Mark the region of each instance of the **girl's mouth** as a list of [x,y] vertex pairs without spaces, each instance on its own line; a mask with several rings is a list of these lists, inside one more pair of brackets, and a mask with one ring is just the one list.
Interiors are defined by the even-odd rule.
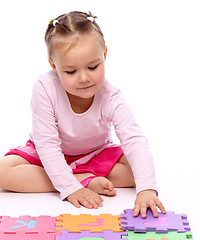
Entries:
[[79,89],[84,90],[91,88],[93,85],[89,86],[87,86],[79,88]]

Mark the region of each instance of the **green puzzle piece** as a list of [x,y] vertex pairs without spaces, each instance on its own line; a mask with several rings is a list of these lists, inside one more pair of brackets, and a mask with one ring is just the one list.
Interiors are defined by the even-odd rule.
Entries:
[[179,233],[172,231],[173,232],[163,233],[148,232],[144,233],[136,233],[133,231],[127,231],[128,237],[126,236],[122,236],[122,240],[123,238],[127,238],[129,240],[188,240],[186,239],[195,240],[192,238],[192,234],[191,232]]

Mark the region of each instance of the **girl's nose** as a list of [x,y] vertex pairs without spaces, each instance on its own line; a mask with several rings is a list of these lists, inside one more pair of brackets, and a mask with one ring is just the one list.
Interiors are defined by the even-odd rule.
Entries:
[[82,71],[79,76],[79,82],[81,83],[88,82],[89,81],[89,77],[87,73],[84,71]]

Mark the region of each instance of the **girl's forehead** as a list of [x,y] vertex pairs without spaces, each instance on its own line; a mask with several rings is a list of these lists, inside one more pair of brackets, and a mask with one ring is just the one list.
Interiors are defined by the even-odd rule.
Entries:
[[98,35],[96,34],[89,34],[85,35],[76,35],[67,38],[63,38],[58,40],[54,49],[54,57],[58,60],[62,61],[67,58],[69,60],[75,59],[80,57],[95,56],[102,55],[103,52],[104,54],[105,49],[105,45],[102,44]]
[[102,50],[105,50],[105,43],[103,43],[97,33],[91,33],[89,34],[82,35],[74,34],[69,37],[70,36],[65,37],[59,36],[54,40],[54,52],[58,52],[57,53],[62,55],[67,53],[70,51],[77,51],[84,48],[91,48],[95,46],[99,48],[102,48]]

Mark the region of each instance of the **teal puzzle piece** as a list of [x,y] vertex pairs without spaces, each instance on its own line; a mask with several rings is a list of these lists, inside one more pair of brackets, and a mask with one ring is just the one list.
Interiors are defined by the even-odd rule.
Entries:
[[[157,233],[153,232],[141,233],[136,233],[133,231],[126,231],[128,232],[124,234],[124,236],[122,236],[122,240],[188,240],[186,239],[195,240],[192,238],[192,234],[191,232],[177,233],[176,231],[172,231],[167,233]],[[127,236],[125,236],[125,234],[129,235]]]

